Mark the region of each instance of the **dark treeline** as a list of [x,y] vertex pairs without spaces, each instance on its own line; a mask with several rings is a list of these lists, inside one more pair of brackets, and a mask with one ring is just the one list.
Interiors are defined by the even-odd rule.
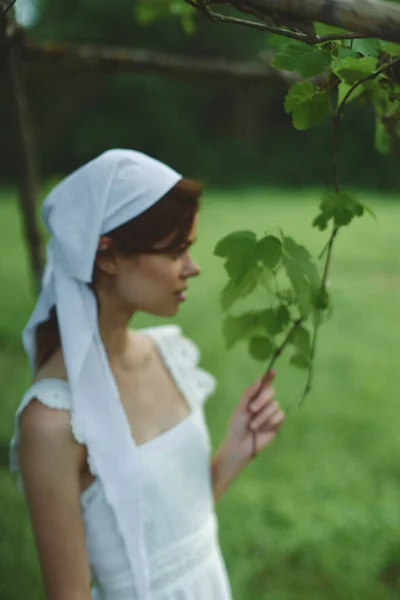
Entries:
[[[29,63],[22,67],[32,115],[40,175],[46,178],[65,173],[109,147],[129,147],[145,151],[169,163],[186,174],[217,185],[228,184],[329,185],[331,181],[330,124],[302,133],[295,131],[283,108],[286,84],[275,79],[262,85],[240,81],[185,81],[152,75],[102,72],[98,70],[53,69]],[[133,0],[99,0],[95,2],[39,0],[37,20],[28,33],[33,40],[83,42],[132,47],[184,54],[254,60],[268,48],[268,38],[260,32],[232,26],[214,26],[203,19],[199,19],[196,33],[188,37],[175,19],[167,19],[145,27],[136,24]],[[398,188],[400,175],[396,168],[397,156],[382,157],[373,148],[374,126],[372,111],[353,106],[342,125],[340,156],[341,180],[348,185],[383,189]],[[16,173],[16,156],[15,117],[4,74],[0,78],[0,179],[4,182],[13,181]]]

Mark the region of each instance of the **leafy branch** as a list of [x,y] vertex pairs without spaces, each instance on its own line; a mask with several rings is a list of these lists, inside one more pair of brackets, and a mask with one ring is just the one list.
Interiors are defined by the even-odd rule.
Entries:
[[[346,48],[344,42],[335,40],[322,48],[310,48],[299,42],[290,42],[281,48],[272,63],[275,68],[292,71],[305,78],[311,78],[324,73],[320,85],[315,85],[308,79],[296,83],[290,88],[285,101],[286,112],[291,113],[295,128],[301,130],[317,125],[329,116],[333,126],[332,154],[334,191],[323,195],[313,226],[323,232],[331,223],[331,233],[320,257],[325,257],[322,276],[318,277],[317,271],[307,250],[282,234],[282,241],[269,235],[258,241],[252,232],[235,232],[217,243],[215,254],[226,259],[225,267],[230,279],[221,296],[223,310],[228,311],[235,301],[250,294],[261,280],[265,288],[265,270],[270,273],[275,285],[277,275],[283,271],[291,284],[289,295],[282,295],[276,285],[274,296],[281,302],[280,306],[229,317],[224,320],[224,332],[228,347],[241,340],[248,341],[250,354],[257,360],[269,359],[258,393],[267,379],[277,360],[292,344],[296,350],[290,363],[307,371],[306,383],[300,402],[309,394],[312,384],[319,329],[330,306],[327,284],[332,260],[334,244],[341,228],[350,224],[354,218],[362,216],[367,208],[350,193],[341,190],[338,167],[338,130],[345,107],[351,98],[369,96],[374,107],[378,106],[384,114],[396,115],[397,84],[389,78],[382,78],[400,59],[392,60],[387,47],[382,48],[377,40],[364,40],[361,46]],[[252,457],[256,455],[256,437],[253,433]],[[312,334],[307,333],[306,322],[312,320]],[[367,83],[377,81],[377,85],[371,90]],[[373,67],[382,60],[386,63],[377,69]]]
[[[400,47],[381,40],[400,41],[400,7],[379,0],[361,1],[351,10],[343,0],[332,0],[327,13],[327,4],[316,0],[312,3],[282,0],[278,4],[273,0],[221,0],[217,2],[251,16],[252,20],[222,14],[214,10],[214,0],[186,0],[174,3],[174,12],[188,21],[198,11],[214,24],[225,23],[248,27],[289,39],[282,45],[270,65],[282,73],[292,73],[300,78],[290,87],[284,102],[285,111],[291,115],[295,129],[303,131],[319,125],[329,118],[332,124],[332,157],[333,191],[322,195],[318,212],[311,225],[323,232],[330,226],[331,232],[319,257],[324,263],[321,275],[307,249],[282,233],[280,239],[268,233],[260,239],[251,231],[233,232],[218,242],[214,253],[225,260],[225,268],[229,279],[221,294],[221,304],[224,312],[223,331],[228,349],[242,340],[247,343],[249,352],[254,359],[268,364],[260,386],[265,383],[276,362],[289,347],[295,348],[290,363],[307,371],[306,383],[301,398],[301,403],[311,390],[319,332],[323,320],[331,314],[331,303],[327,288],[335,241],[340,229],[370,210],[352,194],[341,190],[338,163],[338,145],[339,127],[346,105],[356,99],[371,105],[376,115],[375,147],[385,154],[390,148],[389,134],[400,137],[400,90],[393,67],[400,61]],[[237,301],[250,295],[260,285],[268,291],[268,308],[250,311],[234,316],[229,311]],[[321,35],[321,29],[317,32],[313,21],[334,25],[348,30]],[[256,456],[257,440],[253,432],[252,456]],[[148,0],[144,5],[147,19],[151,11]],[[285,282],[285,289],[277,285],[278,277]]]
[[340,119],[341,115],[346,104],[352,95],[358,87],[371,80],[375,80],[377,77],[391,69],[397,64],[400,63],[400,57],[394,60],[390,60],[389,63],[383,66],[376,71],[355,82],[350,88],[339,105],[336,111],[335,117],[337,120]]

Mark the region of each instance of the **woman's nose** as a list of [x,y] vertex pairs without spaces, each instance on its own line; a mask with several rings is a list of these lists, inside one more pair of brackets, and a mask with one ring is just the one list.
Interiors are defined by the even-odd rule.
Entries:
[[200,268],[190,257],[190,260],[186,270],[185,276],[188,277],[198,276],[201,273]]

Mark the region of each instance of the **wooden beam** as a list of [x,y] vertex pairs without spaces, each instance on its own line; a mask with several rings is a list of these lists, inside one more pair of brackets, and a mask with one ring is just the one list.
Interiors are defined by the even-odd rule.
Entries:
[[295,81],[297,77],[290,74],[285,74],[271,67],[267,62],[260,61],[243,61],[220,58],[199,58],[132,48],[85,44],[53,43],[38,44],[28,41],[22,48],[23,59],[27,64],[32,63],[53,68],[62,68],[99,70],[107,73],[126,72],[152,74],[186,80],[213,79],[217,81],[243,79],[256,83],[264,83],[273,80]]
[[[40,288],[44,262],[44,254],[36,210],[37,198],[37,178],[36,159],[34,149],[33,134],[29,111],[28,102],[20,69],[21,58],[19,48],[12,43],[8,48],[5,66],[10,84],[9,86],[15,110],[18,155],[17,157],[19,169],[19,204],[31,269],[34,294],[38,294]],[[7,14],[7,31],[15,30],[15,22],[12,14],[9,10]]]

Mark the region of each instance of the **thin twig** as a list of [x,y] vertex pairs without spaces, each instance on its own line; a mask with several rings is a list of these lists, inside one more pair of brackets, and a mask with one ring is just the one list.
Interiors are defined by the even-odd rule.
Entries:
[[[316,317],[311,345],[310,362],[305,388],[298,404],[302,404],[309,393],[310,393],[314,374],[314,365],[319,329],[321,322],[321,316],[319,312]],[[340,195],[340,189],[338,165],[338,132],[340,120],[340,116],[337,116],[336,111],[332,118],[333,131],[332,136],[332,150],[333,172],[333,177],[334,187],[336,194]],[[334,223],[331,235],[326,246],[324,248],[323,252],[327,252],[320,290],[321,295],[325,290],[330,266],[332,258],[333,245],[340,228],[341,227]]]
[[[381,74],[393,67],[396,63],[400,62],[400,57],[389,64],[385,65],[373,73],[356,82],[349,90],[342,101],[336,109],[332,118],[333,124],[333,145],[332,149],[333,163],[333,172],[334,186],[336,194],[340,195],[340,190],[338,168],[338,131],[341,117],[345,104],[350,96],[358,86],[369,80],[373,80]],[[306,385],[300,403],[302,403],[310,391],[313,377],[315,355],[319,328],[321,321],[320,315],[318,315],[316,321],[313,334],[310,361],[310,365]],[[334,242],[340,228],[341,227],[335,223],[328,244],[327,253],[321,287],[321,294],[324,291],[330,267]]]
[[391,69],[392,67],[400,62],[400,57],[392,61],[388,64],[382,67],[375,72],[359,80],[350,88],[337,108],[334,118],[338,120],[342,113],[345,105],[350,96],[351,96],[357,87],[361,85],[367,81],[374,79],[383,73]]
[[336,33],[338,34],[333,33],[333,34],[322,35],[320,36],[316,36],[317,42],[315,43],[322,43],[336,41],[354,40],[363,39],[373,39],[372,36],[367,36],[362,34],[352,33]]
[[[290,341],[294,333],[298,327],[302,324],[303,320],[304,319],[300,318],[295,321],[290,329],[281,345],[277,348],[271,358],[264,375],[261,381],[260,385],[258,389],[253,395],[250,399],[248,404],[250,404],[255,397],[261,392],[262,388],[265,384],[276,361]],[[257,454],[257,433],[252,431],[252,449],[251,458],[253,459]]]
[[[311,345],[310,362],[306,384],[302,395],[298,404],[304,403],[303,402],[311,390],[312,383],[314,372],[314,365],[319,328],[321,323],[321,316],[319,312],[316,318],[316,322],[314,328],[312,341]],[[338,232],[341,227],[335,224],[328,242],[328,246],[327,257],[325,262],[320,291],[322,294],[325,289],[332,257],[333,245]]]
[[332,133],[332,145],[333,179],[335,192],[339,195],[340,189],[339,183],[338,162],[338,127],[340,119],[339,114],[338,116],[334,115],[332,118],[332,126],[333,124]]
[[14,5],[16,2],[16,0],[12,0],[9,5],[5,8],[2,14],[3,14],[4,17]]

